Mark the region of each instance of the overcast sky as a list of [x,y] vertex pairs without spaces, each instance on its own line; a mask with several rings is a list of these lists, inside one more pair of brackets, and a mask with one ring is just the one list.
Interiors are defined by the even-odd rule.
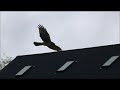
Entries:
[[41,38],[39,36],[39,32],[37,26],[38,24],[42,24],[46,28],[49,33],[52,40],[54,42],[64,50],[77,49],[100,46],[116,44],[120,43],[120,38],[119,40],[120,34],[120,28],[119,30],[120,21],[119,23],[120,17],[120,13],[115,11],[113,12],[100,12],[96,11],[92,12],[91,11],[87,12],[86,11],[82,12],[83,11],[75,12],[77,11],[71,12],[66,11],[60,12],[61,11],[55,12],[57,11],[51,12],[52,11],[47,12],[45,11],[35,12],[37,11],[29,12],[24,11],[22,12],[13,11],[15,12],[8,11],[10,12],[0,12],[1,14],[1,23],[0,27],[1,33],[1,54],[3,58],[3,53],[4,53],[9,56],[15,57],[19,55],[37,54],[39,53],[54,52],[54,51],[45,46],[34,47],[33,43],[34,41],[38,41],[42,42]]

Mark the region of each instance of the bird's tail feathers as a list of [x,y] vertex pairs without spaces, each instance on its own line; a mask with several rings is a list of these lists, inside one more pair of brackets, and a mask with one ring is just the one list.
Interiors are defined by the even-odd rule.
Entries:
[[36,46],[45,45],[42,43],[38,42],[34,42],[34,45]]

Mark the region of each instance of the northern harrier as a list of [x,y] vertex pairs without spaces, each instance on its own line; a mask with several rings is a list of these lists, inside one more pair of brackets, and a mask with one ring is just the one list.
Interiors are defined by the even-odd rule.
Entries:
[[43,25],[38,25],[39,32],[40,36],[43,41],[44,42],[33,42],[35,46],[38,46],[43,45],[49,47],[49,48],[57,51],[61,51],[61,48],[56,45],[54,45],[56,44],[52,42],[48,33],[46,29]]

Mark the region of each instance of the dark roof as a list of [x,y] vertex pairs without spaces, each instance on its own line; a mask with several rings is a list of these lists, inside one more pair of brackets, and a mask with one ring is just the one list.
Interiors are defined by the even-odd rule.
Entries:
[[[65,51],[48,53],[40,54],[28,55],[18,56],[8,65],[2,70],[0,72],[0,79],[120,79],[120,44],[116,44],[114,45],[110,45],[97,47],[80,49],[70,50]],[[112,65],[104,67],[102,65],[106,63],[112,56],[114,59],[114,56],[118,56],[118,58],[112,64]],[[59,69],[68,61],[75,61],[70,63],[72,64],[68,67],[68,68],[63,71],[56,71]],[[18,77],[16,75],[19,71],[19,75],[21,73],[20,70],[22,70],[25,66],[29,66],[25,68],[27,71],[22,75]],[[62,69],[65,68],[64,66]],[[30,70],[27,70],[28,69]]]

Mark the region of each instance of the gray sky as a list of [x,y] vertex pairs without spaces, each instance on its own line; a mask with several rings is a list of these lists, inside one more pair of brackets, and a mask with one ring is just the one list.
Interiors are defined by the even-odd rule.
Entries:
[[12,11],[7,12],[3,11],[5,12],[0,12],[1,14],[1,41],[1,54],[2,58],[4,53],[9,56],[15,57],[19,55],[35,54],[42,53],[50,52],[54,52],[54,51],[45,46],[34,47],[33,42],[35,41],[39,41],[43,42],[39,36],[39,32],[37,27],[38,23],[44,25],[49,33],[52,40],[54,42],[64,50],[77,49],[85,48],[90,47],[102,46],[107,45],[116,44],[120,43],[119,36],[120,38],[119,27],[120,23],[119,20],[120,16],[119,12],[116,11],[112,12],[98,12],[93,11],[95,12],[88,11],[90,12],[83,11],[85,12],[80,11],[76,12],[77,11],[72,12],[64,11],[63,12],[57,11],[59,12],[53,11],[55,12],[47,11],[49,12],[44,11],[36,12],[37,11],[29,12],[24,11],[22,12],[18,11],[10,12]]

